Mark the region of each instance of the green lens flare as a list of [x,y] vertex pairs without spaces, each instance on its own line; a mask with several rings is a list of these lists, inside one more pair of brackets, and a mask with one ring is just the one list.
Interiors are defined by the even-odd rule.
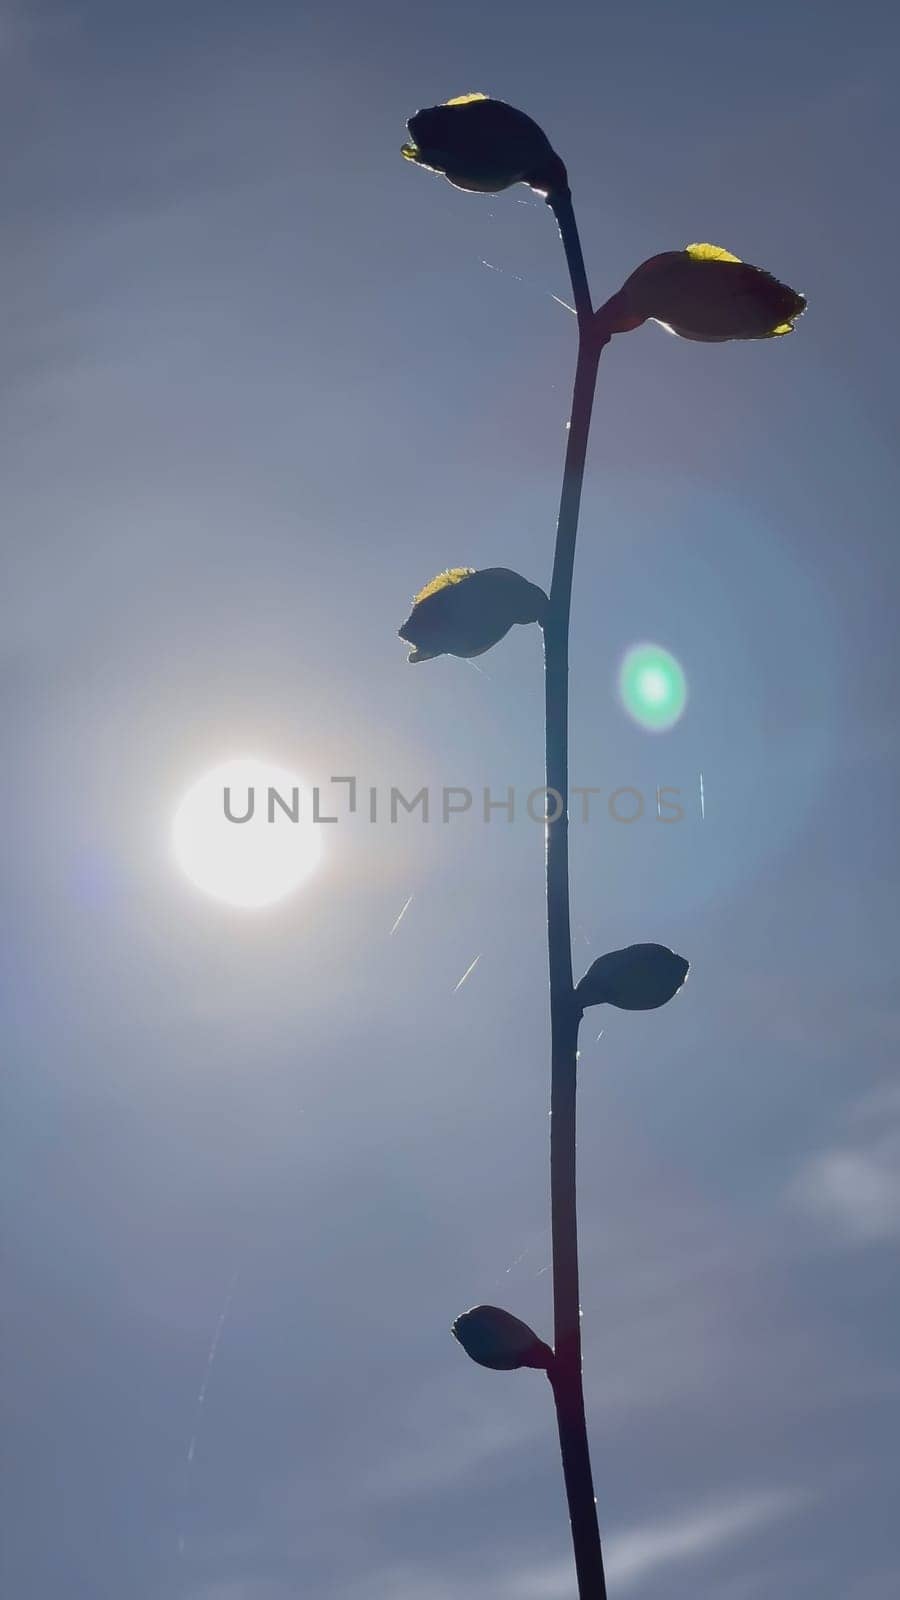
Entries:
[[664,731],[672,727],[682,715],[687,702],[687,683],[682,667],[673,655],[661,647],[653,644],[644,644],[633,647],[625,656],[619,670],[619,691],[624,708],[633,719],[648,731]]

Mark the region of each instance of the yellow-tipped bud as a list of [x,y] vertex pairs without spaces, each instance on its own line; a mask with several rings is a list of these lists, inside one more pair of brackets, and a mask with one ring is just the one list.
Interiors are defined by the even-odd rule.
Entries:
[[543,621],[548,599],[541,589],[512,570],[501,568],[477,570],[463,567],[445,570],[415,595],[411,613],[399,630],[399,636],[414,646],[408,658],[414,664],[444,654],[449,654],[467,658],[482,654],[503,638],[513,625]]
[[609,333],[629,331],[651,318],[679,337],[702,342],[719,342],[780,337],[793,331],[794,322],[806,308],[805,297],[766,271],[744,262],[726,249],[706,243],[696,243],[678,251],[665,252],[647,259],[626,281],[621,290],[597,314],[598,327]]
[[566,169],[537,123],[524,113],[502,101],[477,93],[469,93],[417,112],[408,122],[410,142],[402,146],[403,157],[442,175],[459,188],[473,192],[496,193],[522,181],[545,195],[567,187]]

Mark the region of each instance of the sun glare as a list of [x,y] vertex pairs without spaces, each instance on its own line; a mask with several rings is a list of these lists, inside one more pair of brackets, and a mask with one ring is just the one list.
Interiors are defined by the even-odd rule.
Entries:
[[172,837],[176,860],[189,880],[206,894],[233,906],[251,909],[266,907],[293,892],[313,870],[321,856],[321,828],[311,821],[311,793],[296,774],[261,760],[243,759],[223,763],[197,780],[181,800],[173,821]]

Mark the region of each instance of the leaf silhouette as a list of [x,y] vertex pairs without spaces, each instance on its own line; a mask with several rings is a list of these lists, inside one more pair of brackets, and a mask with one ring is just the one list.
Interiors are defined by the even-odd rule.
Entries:
[[501,1308],[488,1305],[479,1305],[462,1314],[453,1324],[452,1333],[474,1362],[493,1370],[513,1370],[524,1367],[546,1369],[552,1360],[552,1351],[527,1324]]

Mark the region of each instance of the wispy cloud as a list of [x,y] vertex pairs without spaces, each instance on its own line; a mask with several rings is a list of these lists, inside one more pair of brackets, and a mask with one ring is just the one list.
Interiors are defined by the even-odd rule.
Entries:
[[807,1164],[794,1184],[794,1195],[800,1204],[823,1221],[832,1224],[848,1238],[865,1244],[898,1236],[900,1230],[900,1141],[892,1141],[875,1150],[864,1151],[847,1148],[836,1148],[822,1153]]
[[39,4],[34,0],[0,0],[0,66],[13,55],[19,56],[29,46],[46,38],[51,39],[62,36],[71,31],[78,25],[79,18]]
[[[674,1518],[647,1523],[611,1536],[606,1542],[605,1564],[608,1578],[619,1591],[637,1587],[656,1571],[705,1559],[767,1525],[801,1509],[808,1501],[807,1493],[792,1488],[744,1493],[728,1501],[687,1511]],[[536,1572],[520,1574],[508,1589],[509,1600],[569,1600],[573,1585],[573,1567],[569,1560]]]
[[291,1586],[263,1578],[256,1578],[252,1576],[214,1582],[190,1591],[187,1600],[293,1600],[297,1590]]
[[608,1550],[609,1576],[621,1587],[633,1586],[656,1569],[707,1557],[764,1526],[789,1515],[806,1503],[806,1494],[793,1490],[778,1490],[742,1495],[734,1500],[659,1523],[643,1525],[610,1540]]
[[790,1194],[794,1204],[835,1231],[844,1241],[861,1244],[875,1243],[900,1236],[900,1089],[892,1086],[866,1098],[855,1107],[851,1117],[850,1137],[816,1154],[804,1164],[791,1185]]
[[538,1436],[535,1417],[530,1409],[527,1415],[501,1416],[486,1404],[481,1411],[459,1402],[442,1435],[440,1451],[436,1452],[431,1438],[421,1437],[395,1446],[387,1459],[382,1455],[365,1480],[365,1494],[376,1504],[404,1501],[410,1496],[439,1491],[476,1472],[483,1463],[533,1447]]

